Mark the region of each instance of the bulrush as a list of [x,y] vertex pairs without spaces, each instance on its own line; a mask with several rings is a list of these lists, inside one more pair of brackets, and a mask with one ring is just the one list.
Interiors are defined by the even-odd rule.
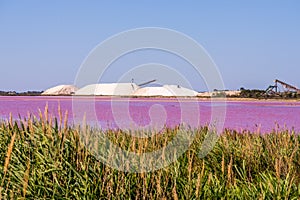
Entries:
[[[178,149],[173,149],[169,152],[164,148],[178,133],[178,128],[166,128],[148,138],[135,137],[134,135],[149,135],[149,132],[136,132],[133,136],[132,131],[116,130],[104,130],[88,126],[86,122],[84,126],[75,125],[70,127],[67,122],[67,112],[59,114],[59,119],[53,118],[49,115],[46,107],[44,112],[40,112],[39,118],[29,114],[27,119],[14,120],[12,116],[7,120],[0,121],[0,199],[22,198],[35,199],[99,199],[103,198],[120,199],[236,199],[271,199],[275,197],[289,199],[296,199],[300,196],[299,192],[300,182],[300,152],[299,147],[300,135],[290,130],[275,131],[262,135],[243,130],[241,133],[233,130],[225,130],[220,136],[212,150],[203,158],[198,156],[202,148],[202,143],[208,132],[208,127],[200,127],[195,130],[184,128],[188,131],[194,131],[195,137],[187,151],[180,155]],[[120,149],[140,155],[162,149],[162,155],[155,158],[135,160],[131,163],[114,150],[113,145],[117,145]],[[149,170],[149,166],[138,164],[149,163],[154,164],[159,161],[163,163],[170,161],[171,157],[177,157],[176,161],[161,169],[139,173],[134,171],[138,165]],[[117,163],[122,170],[115,169],[105,164],[101,155],[107,155],[107,163]],[[103,136],[110,140],[110,144],[104,143]],[[180,140],[176,140],[173,146],[180,145]]]

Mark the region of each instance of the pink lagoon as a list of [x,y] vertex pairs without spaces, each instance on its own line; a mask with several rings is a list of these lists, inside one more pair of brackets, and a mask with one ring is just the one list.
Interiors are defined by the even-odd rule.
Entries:
[[[198,119],[201,125],[205,125],[210,124],[212,103],[208,100],[198,99],[187,99],[179,100],[175,98],[120,98],[98,97],[81,97],[80,101],[76,105],[76,110],[80,110],[84,112],[88,106],[92,106],[96,114],[96,118],[93,118],[86,112],[86,119],[87,123],[100,125],[102,129],[113,128],[130,128],[129,124],[133,123],[143,127],[151,124],[151,120],[160,122],[164,125],[171,127],[181,124],[182,107],[190,109],[199,109],[199,115],[195,116],[191,115],[184,119],[184,124],[193,126]],[[238,100],[226,100],[226,115],[224,123],[224,128],[240,131],[247,130],[263,133],[267,133],[273,130],[291,130],[300,131],[300,102],[294,101],[246,100],[248,101]],[[75,124],[76,115],[73,111],[74,108],[73,97],[69,96],[63,97],[39,96],[2,96],[0,99],[0,118],[3,120],[9,118],[10,112],[15,119],[27,117],[29,112],[34,115],[38,115],[39,110],[43,111],[46,105],[48,105],[49,113],[53,116],[58,117],[58,106],[64,114],[68,110],[68,118],[69,124]],[[125,115],[128,111],[129,116]]]

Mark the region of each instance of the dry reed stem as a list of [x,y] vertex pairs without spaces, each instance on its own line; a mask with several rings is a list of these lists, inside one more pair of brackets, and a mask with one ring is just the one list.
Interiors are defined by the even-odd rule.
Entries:
[[60,104],[60,100],[58,103],[58,107],[59,121],[59,127],[63,126],[62,125],[62,120],[63,120],[61,108]]
[[9,118],[9,124],[12,129],[13,127],[13,118],[12,113],[10,113]]
[[192,163],[194,158],[194,154],[189,151],[188,154],[188,182],[191,183],[192,170],[193,164],[194,163]]
[[161,188],[161,176],[156,176],[158,177],[154,179],[156,179],[156,183],[157,187],[155,188],[157,188],[157,192],[159,197],[161,196],[162,189]]
[[223,177],[224,177],[225,173],[225,157],[223,152],[222,154],[222,161],[221,165],[222,165],[221,169]]
[[174,200],[178,200],[178,196],[176,188],[176,181],[175,179],[175,183],[172,190],[173,198]]
[[65,111],[64,122],[64,132],[65,134],[68,127],[68,110]]
[[[293,175],[289,182],[289,185],[287,194],[289,194],[290,194],[291,190],[291,188],[293,184],[295,177],[295,175]],[[285,200],[288,200],[289,199],[288,195],[286,195],[285,198]]]
[[230,158],[230,163],[229,163],[227,171],[227,174],[228,178],[227,176],[228,180],[227,178],[227,184],[230,185],[232,180],[232,169],[233,161],[232,154]]
[[280,158],[275,160],[275,170],[277,179],[280,180],[281,172],[281,165],[282,161],[281,158],[282,160],[281,156]]
[[201,186],[201,180],[202,178],[200,172],[197,177],[196,187],[196,191],[195,194],[198,199],[199,196],[199,190]]
[[25,200],[27,190],[29,177],[30,169],[30,159],[28,159],[26,167],[26,169],[23,180],[23,196]]
[[45,121],[48,122],[48,116],[49,118],[48,113],[49,113],[48,110],[48,101],[45,106],[44,113]]
[[199,188],[201,187],[202,179],[204,175],[205,167],[205,163],[206,162],[202,161],[202,167],[201,172],[202,173],[198,174],[196,186],[196,197],[199,197]]
[[15,139],[16,137],[16,132],[14,132],[9,145],[8,148],[5,160],[3,173],[4,173],[1,185],[1,187],[3,186],[6,174],[8,170],[9,163],[10,161],[13,148]]

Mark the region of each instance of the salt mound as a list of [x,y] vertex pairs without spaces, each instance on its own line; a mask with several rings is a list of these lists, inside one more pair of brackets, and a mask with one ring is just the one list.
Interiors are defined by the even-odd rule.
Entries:
[[173,95],[174,96],[189,97],[193,97],[197,96],[198,92],[195,91],[187,88],[182,87],[178,85],[164,85],[163,87],[169,90]]
[[154,96],[173,97],[175,96],[180,97],[193,97],[197,95],[197,92],[193,90],[188,89],[177,85],[165,85],[162,87],[147,87],[141,88],[136,91],[131,95],[136,96]]
[[129,96],[133,93],[140,87],[133,83],[102,83],[100,84],[94,84],[88,85],[82,88],[75,92],[75,95],[91,95],[110,96]]
[[193,90],[182,87],[178,85],[167,85],[156,87],[142,87],[142,88],[133,83],[101,83],[99,84],[95,84],[87,85],[84,87],[75,92],[75,95],[89,95],[96,96],[94,95],[107,96],[145,96],[152,97],[150,96],[173,97],[177,96],[182,97],[195,97],[197,94],[197,92]]
[[143,87],[145,88],[141,88],[136,91],[131,95],[135,96],[174,96],[169,90],[163,87]]
[[78,89],[76,86],[72,85],[59,85],[48,89],[41,94],[43,95],[71,95],[75,93]]

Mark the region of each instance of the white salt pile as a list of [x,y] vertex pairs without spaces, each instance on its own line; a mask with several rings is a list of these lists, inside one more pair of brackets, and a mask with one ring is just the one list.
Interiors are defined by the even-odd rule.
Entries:
[[59,85],[48,89],[41,94],[43,95],[71,95],[75,93],[78,89],[76,86],[72,85]]
[[131,95],[136,96],[154,96],[171,97],[175,96],[180,97],[193,97],[197,96],[198,93],[196,91],[189,89],[176,85],[165,85],[161,87],[147,87],[141,88],[136,91]]
[[145,88],[141,88],[137,90],[137,91],[132,94],[134,96],[174,96],[169,90],[163,87],[143,87]]
[[94,84],[88,85],[82,88],[75,92],[75,95],[90,95],[109,96],[129,96],[133,93],[140,87],[133,83],[102,83],[100,84]]

